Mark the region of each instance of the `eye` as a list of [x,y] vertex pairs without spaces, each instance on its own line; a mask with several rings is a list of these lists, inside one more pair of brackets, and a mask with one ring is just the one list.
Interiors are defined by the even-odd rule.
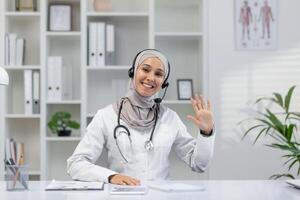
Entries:
[[151,70],[147,67],[144,67],[141,69],[145,72],[149,72]]
[[159,77],[163,77],[164,75],[164,73],[159,71],[154,74]]

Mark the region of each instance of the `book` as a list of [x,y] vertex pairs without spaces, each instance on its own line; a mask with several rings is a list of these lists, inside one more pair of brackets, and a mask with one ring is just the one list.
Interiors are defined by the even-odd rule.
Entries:
[[185,192],[200,191],[204,191],[205,189],[205,188],[201,186],[188,184],[182,183],[153,183],[148,185],[149,188],[158,190],[168,192]]
[[115,185],[111,184],[110,190],[110,194],[115,195],[142,195],[146,194],[148,189],[147,186],[143,185],[139,186],[127,186]]
[[46,191],[65,190],[103,190],[104,188],[104,182],[92,182],[74,181],[60,181],[52,180],[45,189]]

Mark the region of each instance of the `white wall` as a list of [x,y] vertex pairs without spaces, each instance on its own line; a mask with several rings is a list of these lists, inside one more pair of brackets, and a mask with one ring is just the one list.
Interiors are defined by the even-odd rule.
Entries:
[[210,96],[213,102],[216,121],[217,134],[215,150],[215,154],[210,167],[210,179],[267,179],[271,174],[285,172],[286,168],[282,167],[283,159],[279,158],[282,153],[266,147],[262,143],[258,145],[252,146],[250,138],[241,142],[241,132],[238,128],[237,123],[245,116],[241,114],[240,109],[244,108],[249,100],[253,99],[259,95],[268,95],[275,91],[280,92],[286,91],[292,84],[298,84],[297,96],[298,108],[299,112],[300,82],[300,27],[297,21],[300,17],[300,0],[278,0],[278,19],[276,19],[278,24],[278,48],[274,51],[236,51],[234,47],[234,0],[209,0],[209,50]]

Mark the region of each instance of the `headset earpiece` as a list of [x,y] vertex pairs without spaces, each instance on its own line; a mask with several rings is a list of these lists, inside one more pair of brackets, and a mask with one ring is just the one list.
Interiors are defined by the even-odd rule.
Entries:
[[131,78],[135,77],[134,76],[134,67],[132,66],[128,71],[128,76]]
[[169,83],[168,82],[164,82],[162,85],[162,89],[163,89],[169,86]]

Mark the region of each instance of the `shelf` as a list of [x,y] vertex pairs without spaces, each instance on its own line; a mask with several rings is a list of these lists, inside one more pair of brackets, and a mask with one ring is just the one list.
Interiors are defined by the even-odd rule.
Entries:
[[156,32],[155,35],[157,37],[167,37],[174,38],[191,39],[198,39],[202,37],[203,37],[203,33],[201,32]]
[[[40,171],[36,170],[31,170],[27,173],[30,175],[39,175],[42,173]],[[7,174],[7,171],[4,172]]]
[[81,137],[65,137],[51,136],[53,137],[49,136],[51,137],[46,137],[46,140],[49,141],[80,141],[81,139]]
[[47,36],[52,37],[59,37],[74,36],[79,36],[77,37],[81,36],[81,32],[79,31],[72,31],[62,32],[52,31],[54,32],[50,31],[47,31],[46,34]]
[[106,17],[148,17],[149,15],[149,13],[145,12],[87,12],[86,16],[87,15],[89,17],[99,17],[97,16],[103,17],[101,16]]
[[12,17],[39,17],[40,15],[40,13],[38,12],[7,12],[6,11],[5,16]]
[[34,70],[40,70],[40,66],[38,65],[24,65],[20,66],[5,66],[3,67],[7,70],[25,70],[29,69]]
[[129,68],[129,66],[127,65],[117,65],[115,66],[110,66],[96,67],[86,66],[87,70],[128,70]]
[[48,104],[72,104],[70,105],[75,104],[81,104],[81,101],[79,100],[69,100],[55,101],[48,100],[47,103]]
[[7,114],[6,113],[5,118],[10,119],[36,119],[40,118],[40,114],[34,114],[30,115],[22,114]]

